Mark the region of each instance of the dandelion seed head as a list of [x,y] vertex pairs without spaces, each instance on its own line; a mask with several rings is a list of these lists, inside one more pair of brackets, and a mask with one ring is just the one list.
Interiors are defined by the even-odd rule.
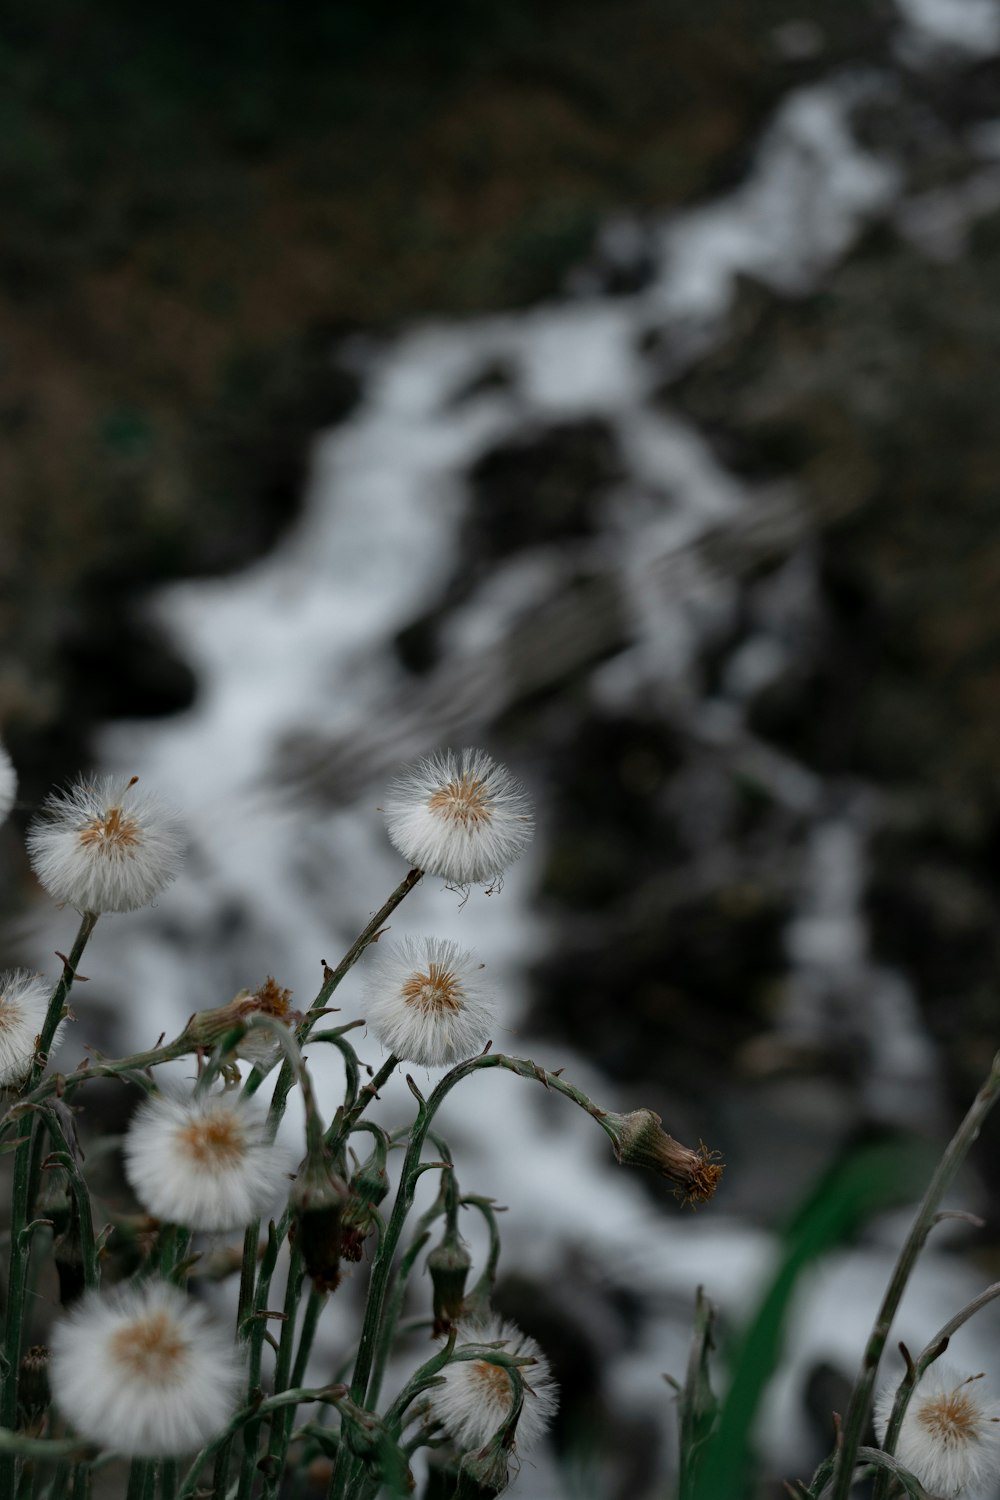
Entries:
[[[484,1359],[451,1362],[440,1373],[444,1383],[432,1388],[427,1397],[433,1419],[440,1422],[456,1445],[466,1453],[483,1449],[509,1415],[513,1405],[512,1382],[504,1367]],[[509,1321],[494,1318],[481,1322],[460,1322],[457,1326],[456,1350],[469,1345],[499,1345],[498,1351],[513,1358],[533,1360],[519,1369],[524,1387],[524,1400],[516,1431],[516,1450],[522,1456],[534,1446],[547,1428],[558,1406],[558,1390],[548,1361],[536,1342]]]
[[131,1456],[154,1457],[185,1453],[200,1447],[225,1427],[237,1404],[242,1378],[241,1362],[233,1343],[222,1329],[215,1326],[199,1304],[171,1284],[155,1281],[117,1289],[109,1294],[89,1292],[69,1315],[54,1325],[50,1339],[49,1377],[54,1400],[65,1418],[89,1441]]
[[450,1066],[481,1051],[493,1025],[494,1013],[488,990],[482,979],[482,963],[471,953],[460,949],[454,942],[425,937],[378,950],[365,979],[365,1009],[367,1022],[383,1045],[402,1060],[425,1066]]
[[144,1209],[157,1218],[196,1229],[223,1232],[243,1228],[271,1207],[293,1162],[284,1145],[267,1139],[264,1114],[254,1103],[229,1090],[221,1093],[185,1096],[171,1091],[151,1096],[138,1108],[127,1133],[124,1148],[126,1177]]
[[136,790],[136,779],[105,776],[91,782],[80,780],[67,790],[50,795],[29,827],[26,842],[31,863],[40,882],[55,900],[73,905],[79,910],[98,913],[129,911],[150,904],[178,873],[183,845],[181,821],[153,795]]
[[41,976],[22,970],[16,970],[0,974],[0,1086],[17,1086],[29,1075],[34,1056],[36,1042],[44,1024],[51,988]]
[[[971,1496],[995,1484],[1000,1472],[1000,1405],[993,1401],[977,1375],[964,1375],[951,1366],[937,1362],[924,1374],[909,1401],[896,1444],[896,1457],[929,1491],[952,1500],[960,1496]],[[881,1443],[885,1436],[896,1394],[894,1385],[881,1389],[875,1406],[875,1428]]]
[[460,887],[496,879],[523,853],[533,834],[533,818],[528,793],[509,771],[481,750],[465,749],[459,753],[448,751],[426,759],[405,770],[390,786],[384,807],[388,835],[395,848],[414,866]]

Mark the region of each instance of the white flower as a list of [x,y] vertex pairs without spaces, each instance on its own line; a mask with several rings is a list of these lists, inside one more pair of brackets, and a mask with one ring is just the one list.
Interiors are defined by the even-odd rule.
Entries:
[[[912,1395],[896,1443],[895,1454],[902,1465],[913,1473],[930,1493],[951,1498],[995,1486],[1000,1470],[1000,1408],[979,1383],[981,1376],[965,1376],[948,1364],[934,1363],[923,1376]],[[882,1388],[876,1399],[874,1420],[879,1442],[883,1442],[896,1394],[894,1386]]]
[[366,1019],[382,1044],[400,1059],[429,1067],[455,1064],[480,1052],[490,1033],[494,1017],[493,1008],[480,976],[483,966],[476,957],[450,941],[428,938],[418,940],[408,939],[379,953],[366,977]]
[[0,975],[0,1085],[8,1086],[21,1084],[30,1071],[35,1051],[35,1044],[41,1032],[50,999],[51,987],[38,975],[17,969]]
[[182,1454],[199,1448],[224,1429],[237,1406],[243,1370],[236,1349],[224,1330],[212,1324],[202,1307],[175,1286],[157,1281],[120,1288],[110,1294],[88,1293],[67,1317],[56,1323],[50,1336],[49,1375],[53,1397],[63,1415],[83,1437],[104,1447],[137,1457]]
[[532,804],[524,787],[504,768],[480,750],[464,749],[459,756],[450,751],[428,758],[407,769],[390,785],[384,807],[388,835],[395,848],[413,865],[458,887],[495,879],[524,852],[533,834]]
[[183,830],[179,819],[152,795],[135,790],[136,777],[127,782],[118,777],[106,776],[92,782],[78,781],[68,791],[51,794],[27,832],[27,849],[37,877],[53,898],[87,912],[123,912],[150,904],[178,872],[183,846]]
[[12,808],[15,800],[17,787],[17,779],[13,764],[4,746],[0,742],[0,823],[6,819]]
[[[445,1383],[431,1388],[427,1395],[432,1417],[441,1423],[450,1437],[463,1452],[478,1451],[489,1442],[510,1412],[513,1398],[510,1378],[501,1366],[482,1360],[449,1362],[440,1373]],[[537,1362],[520,1367],[524,1388],[524,1400],[516,1431],[516,1450],[523,1456],[541,1437],[558,1407],[558,1390],[548,1362],[535,1341],[509,1322],[495,1318],[479,1324],[462,1323],[458,1324],[456,1347],[492,1344],[503,1341],[499,1351],[514,1358],[531,1357]]]
[[129,1126],[124,1145],[126,1178],[144,1208],[156,1218],[201,1230],[226,1232],[244,1228],[272,1205],[293,1163],[284,1146],[266,1139],[266,1115],[249,1100],[232,1091],[187,1097],[174,1092],[151,1095],[139,1106]]

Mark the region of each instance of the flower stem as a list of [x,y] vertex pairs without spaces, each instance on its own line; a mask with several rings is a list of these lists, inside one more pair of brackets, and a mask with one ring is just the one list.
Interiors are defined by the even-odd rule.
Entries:
[[[869,1414],[873,1389],[881,1356],[908,1280],[929,1233],[936,1222],[938,1207],[979,1133],[983,1123],[1000,1095],[1000,1054],[996,1054],[989,1074],[941,1158],[929,1184],[899,1255],[865,1350],[848,1409],[835,1468],[830,1500],[848,1500],[858,1451]],[[884,1495],[886,1485],[881,1472],[876,1481],[875,1497]]]
[[38,1041],[26,1092],[33,1088],[41,1077],[47,1064],[49,1050],[62,1017],[65,1004],[75,979],[80,960],[98,920],[98,913],[85,912],[70,954],[64,961],[62,974],[53,991]]
[[[335,969],[325,969],[323,983],[307,1013],[296,1029],[296,1038],[300,1045],[307,1039],[310,1031],[340,983],[368,947],[377,937],[386,920],[421,879],[424,871],[412,868],[403,880],[362,931]],[[294,1080],[294,1073],[286,1061],[282,1066],[272,1098],[272,1110],[277,1109],[279,1119],[285,1100]],[[256,1092],[266,1075],[256,1066],[251,1072],[244,1087],[244,1093],[248,1096]]]

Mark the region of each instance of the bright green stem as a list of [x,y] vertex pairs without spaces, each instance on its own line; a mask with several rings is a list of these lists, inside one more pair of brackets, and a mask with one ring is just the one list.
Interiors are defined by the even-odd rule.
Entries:
[[[867,1422],[879,1364],[891,1327],[910,1275],[930,1231],[937,1221],[937,1209],[978,1135],[983,1123],[1000,1095],[1000,1057],[999,1053],[994,1059],[991,1071],[941,1158],[929,1184],[897,1261],[866,1348],[848,1409],[837,1459],[830,1500],[848,1500],[860,1443]],[[887,1482],[881,1470],[876,1481],[875,1496],[884,1495]]]

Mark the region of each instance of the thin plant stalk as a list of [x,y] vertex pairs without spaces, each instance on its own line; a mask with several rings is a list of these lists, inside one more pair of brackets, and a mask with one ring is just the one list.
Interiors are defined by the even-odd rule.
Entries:
[[[25,1135],[15,1152],[11,1204],[7,1305],[4,1333],[4,1353],[6,1364],[0,1401],[0,1426],[13,1432],[17,1419],[19,1370],[26,1310],[25,1303],[31,1244],[29,1221],[32,1203],[31,1189],[34,1133],[41,1126],[32,1117]],[[79,963],[97,921],[97,914],[85,913],[69,956],[64,961],[62,974],[53,991],[23,1094],[29,1094],[36,1086],[47,1063],[49,1050],[74,981]],[[14,1495],[16,1486],[16,1455],[8,1451],[0,1453],[0,1494]]]
[[[987,1077],[941,1158],[929,1184],[899,1255],[865,1350],[848,1409],[836,1462],[830,1500],[848,1500],[852,1486],[855,1463],[870,1410],[873,1389],[880,1361],[894,1319],[910,1276],[928,1235],[937,1221],[938,1208],[1000,1094],[1000,1057],[998,1053]],[[885,1489],[881,1472],[876,1482],[876,1495]]]

